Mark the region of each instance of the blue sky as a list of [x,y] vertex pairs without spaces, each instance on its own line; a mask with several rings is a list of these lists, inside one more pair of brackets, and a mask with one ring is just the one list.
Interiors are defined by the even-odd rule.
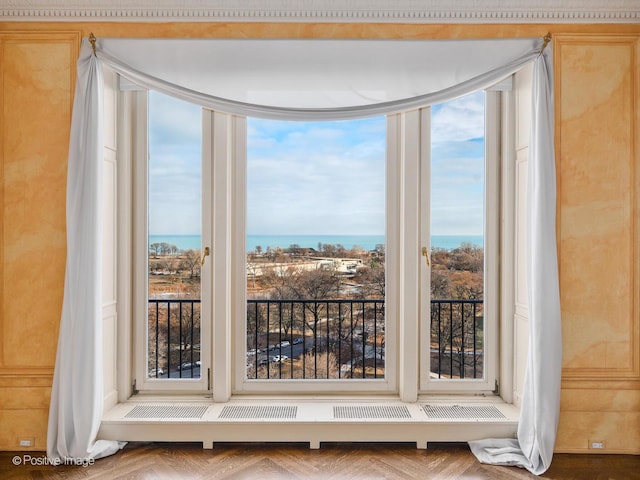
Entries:
[[200,107],[150,91],[149,113],[149,233],[160,235],[183,234],[201,234],[201,154],[202,132],[201,121],[202,115]]
[[385,151],[386,125],[383,117],[354,121],[332,122],[289,122],[252,119],[248,120],[247,187],[247,230],[249,234],[330,234],[371,235],[384,234],[385,194]]
[[[345,122],[290,122],[255,119],[248,119],[247,172],[247,234],[294,234],[369,235],[384,234],[386,126],[384,116]],[[479,93],[432,107],[432,235],[482,235],[484,155],[483,94]],[[200,234],[200,209],[201,108],[151,92],[149,138],[150,151],[149,234]]]
[[479,92],[444,104],[433,106],[432,111],[431,219],[431,235],[483,235],[484,193],[484,92]]

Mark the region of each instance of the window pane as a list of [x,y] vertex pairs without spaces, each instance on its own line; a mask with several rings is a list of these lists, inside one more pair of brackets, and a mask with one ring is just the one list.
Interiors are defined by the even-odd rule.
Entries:
[[385,258],[385,197],[386,117],[341,122],[292,122],[248,119],[247,184],[247,313],[246,349],[247,377],[251,379],[322,379],[385,378],[385,322],[384,318]]
[[150,378],[200,378],[200,275],[201,227],[201,144],[201,108],[155,92],[149,92],[149,114],[148,205],[148,374]]
[[431,377],[453,379],[483,378],[483,347],[484,333],[483,301],[484,283],[485,167],[485,92],[478,92],[449,102],[432,107],[431,204],[430,226],[431,236]]

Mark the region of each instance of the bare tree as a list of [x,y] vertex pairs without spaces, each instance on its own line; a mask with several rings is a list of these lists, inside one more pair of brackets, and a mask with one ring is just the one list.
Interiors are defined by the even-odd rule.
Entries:
[[385,266],[384,261],[373,260],[368,267],[365,268],[358,271],[354,279],[361,285],[359,297],[362,298],[377,298],[385,299],[385,282],[386,278],[385,273]]
[[161,247],[161,244],[157,242],[153,242],[155,243],[150,244],[150,251],[153,255],[157,257],[159,255]]
[[198,277],[200,274],[200,269],[201,263],[200,254],[198,251],[191,249],[183,251],[183,254],[180,268],[189,272],[190,278]]
[[461,246],[451,251],[450,268],[453,270],[464,271],[478,273],[482,273],[484,268],[484,252],[483,248],[469,243],[463,243]]
[[[200,316],[200,304],[196,302],[185,303],[180,301],[161,303],[156,307],[150,305],[148,323],[149,332],[148,337],[149,367],[175,370],[184,363],[191,363],[200,360]],[[155,360],[157,354],[158,360],[157,366]]]
[[438,349],[432,353],[431,371],[447,377],[465,378],[474,376],[474,362],[477,362],[475,374],[481,377],[483,373],[482,364],[484,350],[483,333],[484,321],[482,304],[474,305],[452,302],[453,303],[440,304],[431,311],[431,336],[432,344],[438,344]]
[[304,363],[304,378],[323,379],[337,379],[339,367],[335,355],[329,352],[324,352],[319,354],[309,353],[305,354]]
[[469,300],[483,300],[483,286],[484,255],[483,248],[470,244],[462,244],[459,248],[448,250],[433,248],[431,256],[432,263],[431,276],[431,298],[435,300],[446,300],[446,302],[436,302],[432,305],[431,318],[432,372],[447,376],[462,378],[482,374],[483,350],[483,331],[484,323],[482,302],[465,302]]
[[453,299],[458,300],[483,299],[483,284],[484,256],[482,247],[469,244],[462,244],[462,246],[451,251],[434,248],[431,254],[431,299]]
[[252,282],[252,286],[255,290],[256,286],[256,278],[257,274],[261,267],[256,263],[247,261],[246,268],[247,269],[248,277],[251,278]]
[[176,259],[171,257],[166,257],[158,260],[156,264],[158,270],[163,271],[169,274],[174,273],[176,265]]
[[317,338],[319,324],[324,321],[329,321],[326,300],[335,298],[339,292],[341,280],[334,270],[319,268],[312,270],[292,267],[276,271],[273,269],[267,270],[263,276],[263,281],[270,287],[270,299],[300,301],[298,309],[295,302],[285,307],[284,314],[279,313],[273,317],[278,323],[277,328],[286,333],[296,324],[301,330],[310,329],[314,339]]

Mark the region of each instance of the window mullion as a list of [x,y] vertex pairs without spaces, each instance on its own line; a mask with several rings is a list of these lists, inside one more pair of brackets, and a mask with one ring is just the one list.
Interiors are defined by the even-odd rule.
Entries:
[[420,254],[421,249],[420,240],[420,189],[422,148],[421,147],[421,123],[422,111],[414,110],[400,115],[400,126],[399,149],[401,193],[400,204],[400,235],[399,324],[399,360],[399,391],[401,400],[407,402],[417,402],[419,377],[420,276],[423,269]]
[[232,229],[234,213],[232,209],[234,205],[232,193],[234,164],[239,160],[234,157],[234,116],[208,110],[204,122],[206,160],[211,163],[212,193],[210,201],[213,209],[210,227],[213,250],[212,268],[211,309],[213,322],[212,335],[212,385],[214,402],[227,402],[231,396],[231,376],[233,371],[231,353],[232,323],[232,314],[235,310],[232,306],[232,269],[235,264],[232,245],[237,239],[232,236]]
[[136,348],[134,356],[135,360],[133,378],[137,389],[145,383],[147,370],[146,366],[147,360],[146,325],[147,297],[148,254],[147,241],[147,205],[148,183],[147,165],[148,151],[148,96],[146,91],[139,91],[134,94],[134,120],[133,125],[134,131],[133,160],[132,165],[134,182],[133,197],[133,257],[134,261],[133,278],[134,335]]
[[135,93],[120,91],[118,95],[118,120],[117,124],[118,134],[117,204],[118,232],[117,258],[118,338],[117,356],[118,360],[116,367],[117,374],[118,401],[123,402],[130,396],[133,383],[132,365],[135,364],[135,349],[130,348],[135,337],[133,333],[132,313],[135,302],[133,287],[134,264],[131,260],[133,256],[132,228],[134,215],[133,206],[133,154],[132,150],[134,143],[134,109]]
[[512,403],[514,399],[514,337],[515,293],[513,288],[516,284],[515,255],[516,210],[517,206],[516,197],[516,165],[515,128],[516,124],[515,111],[515,96],[513,90],[500,93],[500,107],[501,127],[500,131],[501,147],[500,161],[501,165],[501,173],[500,177],[501,191],[500,270],[500,297],[499,301],[500,315],[499,371],[500,395],[505,402]]
[[422,260],[420,280],[420,308],[419,313],[420,343],[420,363],[421,373],[419,381],[421,390],[424,388],[424,378],[430,374],[430,350],[431,336],[430,327],[431,307],[431,264],[430,260],[431,252],[431,224],[430,220],[431,206],[431,159],[431,107],[421,109],[421,127],[419,137],[415,141],[420,141],[420,190],[419,194],[420,210],[420,224],[421,254],[426,249],[427,257]]

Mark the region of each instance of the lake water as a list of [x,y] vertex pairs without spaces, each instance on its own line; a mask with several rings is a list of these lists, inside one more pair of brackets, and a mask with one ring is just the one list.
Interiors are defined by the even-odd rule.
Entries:
[[[341,244],[347,249],[351,249],[356,245],[365,250],[374,250],[376,245],[385,243],[385,235],[247,235],[247,252],[255,251],[258,245],[265,251],[269,248],[287,248],[294,244],[302,247],[318,249],[319,243],[336,245]],[[431,239],[432,246],[449,250],[457,248],[463,243],[469,243],[479,246],[483,246],[483,235],[434,235]],[[201,242],[200,235],[149,235],[149,244],[166,242],[165,243],[176,245],[179,250],[195,249],[201,249]]]

